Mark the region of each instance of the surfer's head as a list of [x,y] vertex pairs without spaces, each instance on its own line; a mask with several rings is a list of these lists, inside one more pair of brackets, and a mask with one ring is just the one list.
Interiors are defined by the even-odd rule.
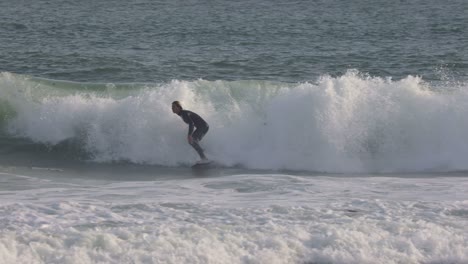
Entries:
[[178,114],[179,114],[179,112],[183,109],[179,101],[175,101],[173,102],[172,103],[172,109],[173,113]]

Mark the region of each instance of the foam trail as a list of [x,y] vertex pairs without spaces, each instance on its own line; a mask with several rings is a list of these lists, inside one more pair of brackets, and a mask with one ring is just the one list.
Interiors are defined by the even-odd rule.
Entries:
[[131,162],[171,166],[196,161],[196,154],[185,141],[186,125],[170,111],[170,103],[174,100],[180,100],[185,108],[197,112],[209,122],[211,130],[201,143],[212,158],[226,165],[239,164],[246,167],[261,169],[284,169],[338,172],[450,171],[468,170],[468,126],[464,120],[468,112],[468,99],[466,83],[448,87],[426,83],[421,78],[409,76],[399,81],[363,76],[355,72],[350,72],[340,77],[323,76],[314,83],[278,83],[259,81],[174,81],[166,84],[136,85],[116,89],[111,85],[103,85],[101,90],[62,89],[59,82],[55,88],[21,76],[4,73],[0,79],[0,91],[14,110],[15,116],[8,119],[8,132],[13,135],[25,137],[37,142],[54,145],[69,139],[80,140],[85,150],[98,162],[126,160]]
[[466,191],[468,181],[456,177],[430,178],[360,177],[320,177],[261,174],[249,174],[179,180],[133,181],[131,177],[126,181],[105,182],[93,181],[91,185],[82,178],[76,182],[41,181],[34,177],[18,182],[15,186],[22,187],[13,192],[2,184],[0,211],[0,258],[3,263],[237,263],[452,263],[466,263],[468,258],[467,224],[468,206]]

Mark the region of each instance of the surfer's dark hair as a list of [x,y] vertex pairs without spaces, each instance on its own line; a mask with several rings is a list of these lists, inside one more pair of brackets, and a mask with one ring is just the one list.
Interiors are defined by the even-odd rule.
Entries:
[[183,109],[180,102],[179,101],[176,101],[172,102],[172,105],[174,105],[181,109]]

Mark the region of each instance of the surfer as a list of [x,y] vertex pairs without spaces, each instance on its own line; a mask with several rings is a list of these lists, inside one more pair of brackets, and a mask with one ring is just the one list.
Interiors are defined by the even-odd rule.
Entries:
[[196,150],[202,160],[198,163],[205,163],[209,162],[205,155],[203,150],[198,143],[204,136],[208,131],[209,127],[206,121],[197,114],[191,111],[185,110],[182,107],[179,101],[173,101],[172,104],[172,111],[183,119],[183,121],[189,125],[188,136],[188,143]]

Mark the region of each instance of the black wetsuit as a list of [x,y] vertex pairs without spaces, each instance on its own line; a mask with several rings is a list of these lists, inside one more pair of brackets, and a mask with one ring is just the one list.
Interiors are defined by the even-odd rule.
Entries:
[[[186,110],[181,110],[178,115],[183,119],[183,121],[189,125],[188,136],[192,135],[193,140],[191,145],[197,152],[202,159],[206,159],[203,149],[199,145],[198,143],[204,136],[208,131],[209,127],[206,121],[197,114],[193,112]],[[194,132],[194,127],[196,129]]]

